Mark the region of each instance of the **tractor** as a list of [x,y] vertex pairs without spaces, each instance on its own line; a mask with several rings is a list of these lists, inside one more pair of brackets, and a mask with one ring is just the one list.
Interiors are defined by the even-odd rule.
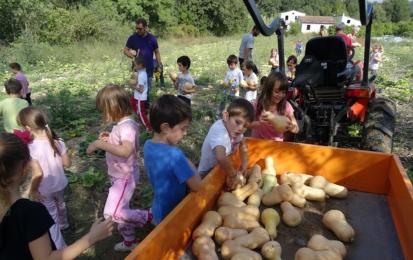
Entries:
[[[377,97],[377,91],[375,85],[375,76],[368,78],[371,32],[373,17],[373,5],[363,0],[359,0],[360,18],[362,25],[366,26],[364,48],[364,57],[362,73],[362,78],[357,80],[355,76],[355,66],[352,60],[356,50],[352,50],[352,55],[348,55],[348,47],[340,36],[315,37],[307,41],[304,56],[297,66],[294,80],[290,83],[287,95],[288,100],[295,110],[295,116],[301,131],[297,134],[290,137],[290,141],[341,147],[357,147],[362,149],[380,152],[391,153],[392,149],[392,141],[395,124],[396,108],[395,104],[392,100],[382,97]],[[276,34],[279,52],[280,71],[285,73],[284,50],[284,34],[286,27],[284,22],[281,18],[277,18],[268,26],[264,23],[254,0],[243,0],[255,23],[265,37]]]

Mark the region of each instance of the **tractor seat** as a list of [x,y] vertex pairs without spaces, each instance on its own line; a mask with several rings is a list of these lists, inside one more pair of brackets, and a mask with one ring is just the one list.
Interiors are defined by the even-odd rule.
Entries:
[[310,84],[313,88],[332,87],[342,88],[346,84],[353,79],[355,75],[353,65],[348,60],[346,45],[343,39],[338,36],[330,36],[326,37],[317,37],[309,40],[306,45],[305,55],[296,69],[296,77],[293,85],[303,87]]

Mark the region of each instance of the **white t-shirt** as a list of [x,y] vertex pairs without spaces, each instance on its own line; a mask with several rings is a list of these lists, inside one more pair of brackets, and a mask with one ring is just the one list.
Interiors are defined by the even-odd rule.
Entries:
[[381,53],[379,52],[375,52],[377,53],[372,53],[370,59],[370,66],[369,66],[371,70],[378,70],[379,68],[379,61],[381,57]]
[[192,84],[193,85],[195,85],[195,83],[190,73],[189,72],[185,74],[184,74],[180,72],[177,77],[177,82],[178,86],[177,91],[178,95],[180,95],[190,99],[192,98],[192,93],[186,94],[184,94],[184,84],[188,82]]
[[[243,75],[242,71],[238,68],[232,69],[234,70],[229,69],[226,73],[224,80],[225,83],[231,82],[230,86],[231,88],[235,88],[239,87],[240,84],[243,79]],[[239,96],[239,91],[237,92],[230,91],[230,93],[228,94],[235,96]]]
[[140,101],[147,100],[148,84],[146,69],[142,69],[138,71],[137,72],[137,87],[144,85],[144,91],[141,93],[136,90],[134,92],[134,98],[137,100],[142,100]]
[[[245,99],[251,102],[253,102],[257,97],[257,90],[249,90],[249,88],[246,92],[245,97]],[[247,80],[252,81],[256,83],[256,86],[258,86],[258,79],[255,73],[253,72],[247,77],[245,77],[246,82]]]
[[216,166],[218,162],[215,156],[214,149],[218,146],[222,146],[225,148],[225,152],[227,156],[231,154],[235,145],[241,142],[243,135],[240,136],[234,140],[232,140],[226,128],[222,119],[217,121],[213,124],[209,130],[207,135],[203,143],[201,151],[201,157],[198,169],[198,171],[202,177],[214,167]]
[[[248,48],[253,49],[254,47],[254,38],[252,34],[253,33],[249,33],[243,35],[239,51],[239,58],[245,59],[247,57],[244,57],[244,52],[245,48]],[[252,52],[250,52],[248,59],[248,60],[252,60]]]

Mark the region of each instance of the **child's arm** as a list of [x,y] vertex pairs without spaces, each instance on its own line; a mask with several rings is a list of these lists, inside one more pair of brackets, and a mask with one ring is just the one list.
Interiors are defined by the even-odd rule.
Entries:
[[186,182],[186,183],[191,190],[191,191],[195,192],[200,190],[202,187],[202,181],[199,175],[200,174],[195,174],[195,175],[189,178]]
[[29,197],[35,200],[39,200],[40,196],[38,189],[41,181],[43,177],[43,173],[40,165],[38,161],[33,159],[32,158],[29,164],[29,165],[32,172],[31,184],[30,188]]
[[42,236],[32,241],[28,244],[30,252],[34,260],[67,260],[76,258],[78,256],[85,250],[97,242],[112,235],[113,225],[111,218],[105,219],[107,220],[98,219],[94,222],[89,232],[81,238],[72,244],[62,250],[58,250],[52,251],[51,242],[49,236],[47,232]]
[[62,153],[61,159],[62,157],[62,163],[64,168],[66,169],[70,167],[72,163],[70,154],[67,152],[63,154]]
[[300,131],[299,130],[298,124],[295,117],[293,113],[291,114],[293,115],[288,116],[291,121],[291,125],[286,129],[290,132],[296,134]]
[[112,144],[105,142],[101,140],[96,140],[90,144],[89,145],[86,151],[88,155],[91,155],[95,150],[100,149],[119,157],[128,158],[134,151],[133,144],[129,141],[123,141],[120,145]]
[[226,155],[225,151],[225,147],[221,146],[216,146],[214,149],[215,156],[219,164],[226,174],[227,185],[230,190],[231,190],[235,189],[238,183],[237,182],[237,172],[233,166],[233,165],[231,161]]
[[246,177],[248,162],[248,147],[244,140],[245,139],[243,139],[240,144],[240,148],[239,146],[240,152],[241,166],[240,170],[242,174]]

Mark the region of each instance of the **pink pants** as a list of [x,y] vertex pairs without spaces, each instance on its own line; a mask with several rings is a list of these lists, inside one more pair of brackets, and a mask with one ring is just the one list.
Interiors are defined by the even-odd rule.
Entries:
[[112,186],[110,187],[104,210],[104,214],[105,218],[111,216],[114,222],[118,222],[118,231],[122,236],[125,241],[131,241],[135,240],[135,227],[143,227],[147,223],[148,219],[148,211],[144,210],[134,209],[130,209],[129,204],[133,194],[136,185],[134,177],[131,174],[130,177],[122,178],[110,177]]
[[56,223],[49,229],[51,237],[54,242],[57,249],[59,250],[65,248],[66,244],[60,230],[60,226],[68,226],[67,213],[66,205],[64,201],[64,190],[59,191],[45,196],[42,194],[41,202],[44,204],[52,218]]

